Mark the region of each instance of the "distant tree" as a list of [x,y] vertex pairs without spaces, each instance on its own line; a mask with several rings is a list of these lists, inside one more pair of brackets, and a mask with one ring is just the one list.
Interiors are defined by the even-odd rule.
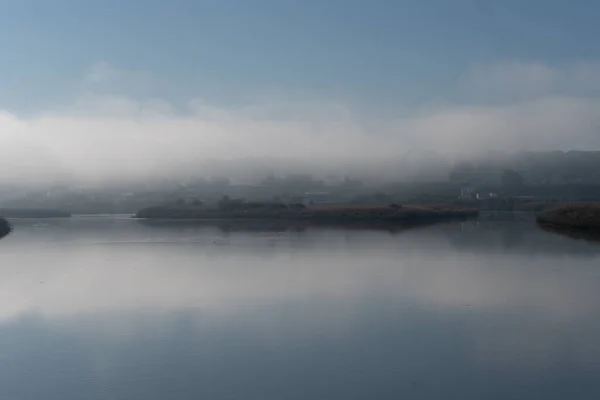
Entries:
[[211,179],[209,183],[214,189],[223,189],[231,185],[231,182],[229,178],[225,177],[217,177],[212,179]]
[[231,201],[230,197],[227,195],[223,195],[219,201],[218,201],[217,205],[219,209],[224,210],[228,209]]
[[286,204],[282,203],[266,203],[264,207],[271,211],[278,211],[288,209],[288,207]]
[[304,204],[300,203],[291,203],[289,207],[294,210],[303,210],[307,208]]
[[363,182],[362,181],[353,179],[347,176],[346,176],[343,181],[342,181],[340,186],[343,188],[348,189],[356,189],[364,186]]
[[514,170],[510,169],[507,169],[502,172],[501,181],[503,186],[513,187],[517,187],[524,186],[524,179],[522,175]]
[[387,194],[380,192],[375,192],[371,197],[372,201],[376,202],[377,203],[385,203],[389,201],[389,197]]
[[192,205],[196,207],[199,207],[203,206],[204,202],[202,200],[198,199],[195,199],[192,201]]
[[473,180],[476,170],[475,165],[469,162],[459,162],[452,167],[449,174],[449,180],[452,182],[465,184]]
[[277,183],[277,179],[273,173],[271,173],[261,181],[261,184],[267,186],[272,186],[276,184]]
[[258,209],[263,208],[265,207],[265,203],[254,201],[252,201],[245,204],[245,208],[248,210],[254,210]]

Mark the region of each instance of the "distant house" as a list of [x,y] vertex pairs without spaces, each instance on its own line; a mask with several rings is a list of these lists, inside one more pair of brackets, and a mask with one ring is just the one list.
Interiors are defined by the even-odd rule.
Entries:
[[460,195],[459,199],[466,200],[471,200],[477,197],[474,188],[469,186],[470,187],[467,187],[461,188]]
[[[317,204],[331,204],[344,203],[348,201],[347,197],[342,195],[328,192],[305,192],[302,198],[302,203],[307,205],[312,203]],[[297,198],[294,200],[298,200]]]
[[491,193],[477,193],[476,195],[476,199],[481,200],[493,199],[498,198],[498,194],[490,192]]

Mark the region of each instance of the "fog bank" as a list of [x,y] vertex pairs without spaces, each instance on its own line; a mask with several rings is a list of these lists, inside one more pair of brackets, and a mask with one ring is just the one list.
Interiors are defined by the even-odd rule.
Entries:
[[[341,102],[311,101],[263,101],[241,107],[215,106],[206,101],[195,99],[182,108],[160,99],[135,99],[122,94],[114,95],[89,90],[70,104],[42,111],[26,117],[4,110],[0,110],[0,141],[3,150],[0,159],[0,183],[75,182],[95,183],[163,176],[183,176],[191,174],[218,174],[218,170],[203,171],[207,161],[254,159],[252,168],[275,169],[285,166],[303,168],[315,173],[345,170],[384,169],[392,161],[432,152],[450,157],[479,154],[488,151],[600,149],[600,98],[577,89],[585,77],[597,76],[589,68],[560,74],[546,68],[518,65],[478,68],[472,72],[465,88],[475,92],[484,89],[489,95],[496,89],[503,101],[482,105],[474,101],[425,107],[379,116],[353,108]],[[435,156],[421,156],[418,160],[432,161]],[[518,83],[522,85],[507,85],[507,81]],[[411,165],[417,169],[426,165]]]

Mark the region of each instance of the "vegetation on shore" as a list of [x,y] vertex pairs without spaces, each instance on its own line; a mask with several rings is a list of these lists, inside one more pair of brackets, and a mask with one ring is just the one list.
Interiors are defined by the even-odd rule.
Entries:
[[233,203],[225,201],[212,208],[202,206],[186,206],[176,205],[151,207],[140,210],[135,216],[136,218],[155,219],[190,220],[225,219],[255,219],[300,221],[310,223],[327,223],[336,224],[359,223],[375,223],[379,222],[403,224],[417,224],[472,217],[478,214],[477,210],[436,204],[430,205],[407,205],[403,206],[395,204],[385,205],[313,205],[274,203]]
[[12,228],[9,222],[5,219],[1,217],[0,218],[0,238],[1,238],[7,235],[11,232]]
[[65,211],[52,209],[44,209],[24,208],[20,209],[16,208],[7,208],[5,209],[0,209],[0,215],[9,218],[66,218],[71,217],[70,213]]
[[600,203],[577,203],[573,204],[567,204],[556,207],[541,213],[536,217],[539,224],[552,227],[558,229],[562,229],[582,231],[596,231],[600,232]]

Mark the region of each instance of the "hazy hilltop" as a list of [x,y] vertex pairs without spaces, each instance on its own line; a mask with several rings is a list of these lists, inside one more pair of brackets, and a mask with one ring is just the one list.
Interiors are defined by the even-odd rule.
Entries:
[[346,177],[360,180],[369,187],[392,182],[426,182],[459,181],[475,184],[482,180],[498,183],[502,172],[507,169],[515,170],[524,176],[526,183],[535,185],[580,183],[585,184],[600,184],[600,151],[556,151],[486,152],[467,154],[448,154],[441,151],[413,151],[403,153],[396,157],[382,157],[354,158],[343,161],[335,160],[313,160],[309,158],[253,157],[201,160],[170,169],[166,168],[150,176],[117,178],[99,180],[59,179],[53,184],[34,184],[18,183],[0,186],[0,195],[9,193],[19,187],[45,188],[52,187],[80,187],[130,191],[149,190],[168,190],[180,184],[211,182],[218,184],[226,179],[228,185],[256,185],[271,177],[310,176],[316,180],[332,183],[341,181]]
[[520,173],[524,178],[527,184],[535,185],[566,184],[600,184],[600,151],[569,151],[533,152],[529,151],[507,154],[489,153],[483,156],[479,156],[456,162],[451,169],[450,176],[452,180],[476,183],[490,179],[495,175],[498,180],[502,171],[506,169],[512,169]]
[[285,160],[275,157],[204,161],[180,171],[165,170],[163,174],[147,178],[133,178],[86,183],[77,181],[51,184],[13,184],[0,186],[0,208],[50,208],[61,209],[75,213],[118,212],[133,213],[142,208],[185,199],[190,202],[197,200],[215,202],[224,195],[251,200],[279,200],[292,201],[306,199],[317,202],[387,202],[395,199],[440,200],[450,201],[460,196],[462,187],[471,187],[484,192],[499,192],[514,195],[535,195],[547,199],[595,199],[600,191],[600,151],[517,152],[513,153],[487,152],[472,156],[451,156],[430,151],[408,153],[396,159],[325,165],[308,161]]

